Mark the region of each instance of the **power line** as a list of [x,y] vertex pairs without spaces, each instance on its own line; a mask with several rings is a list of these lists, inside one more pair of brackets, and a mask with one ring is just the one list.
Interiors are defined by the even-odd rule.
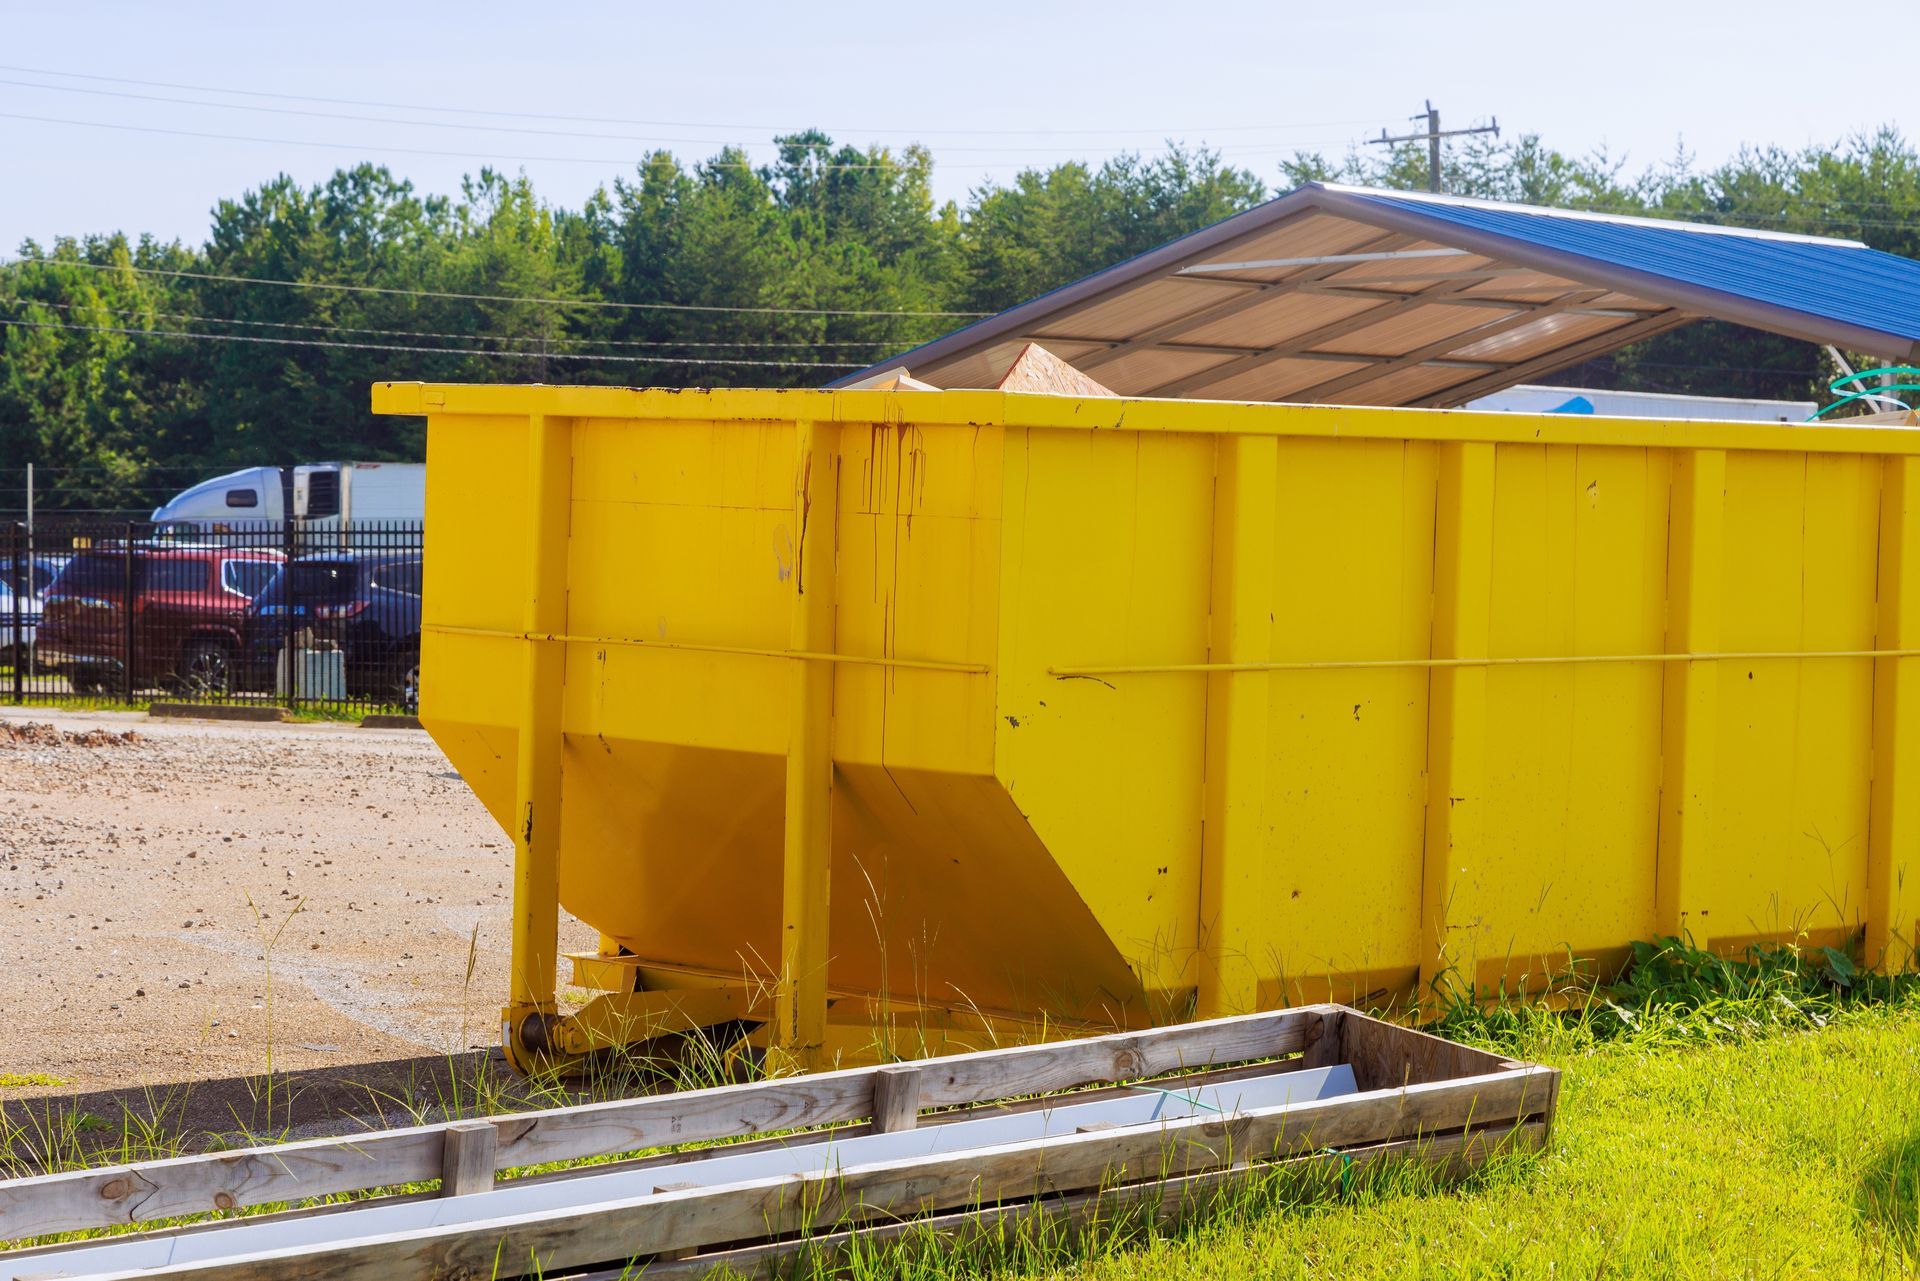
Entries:
[[[742,140],[722,137],[667,137],[596,133],[548,128],[422,120],[245,103],[228,103],[77,86],[43,84],[0,77],[0,85],[67,93],[233,111],[248,111],[290,116],[473,132],[478,131],[576,139],[637,142],[652,146],[667,144],[689,144],[731,146],[765,145],[765,139]],[[977,152],[996,154],[1016,152],[1058,155],[1061,146],[971,146],[942,143],[942,153]],[[847,143],[797,141],[775,136],[773,145],[827,152],[850,147]],[[1296,145],[1313,145],[1313,140],[1305,140]],[[1256,147],[1251,150],[1265,151],[1270,148]],[[844,165],[834,167],[869,167]]]
[[[777,130],[787,126],[772,124],[671,121],[507,111],[294,94],[118,77],[0,64],[0,70],[61,78],[278,100],[505,118],[654,127]],[[890,133],[972,136],[1057,136],[1062,133],[1107,136],[1128,136],[1197,133],[1270,132],[1293,129],[1326,128],[1369,123],[1367,118],[1278,124],[1224,126],[1205,129],[988,129],[932,130],[897,127],[888,129],[842,128],[838,132],[879,134]]]
[[856,363],[663,356],[635,356],[587,353],[502,351],[498,350],[352,342],[332,340],[281,338],[257,335],[213,334],[167,330],[69,324],[0,318],[0,327],[9,327],[117,334],[138,337],[161,337],[201,341],[232,342],[318,348],[474,356],[509,357],[526,360],[545,359],[672,365],[729,366],[847,370],[862,367]]
[[39,306],[62,311],[95,311],[110,315],[278,329],[289,329],[423,339],[427,338],[524,343],[615,346],[638,348],[686,347],[708,349],[758,350],[772,347],[804,349],[836,349],[851,348],[890,349],[898,346],[897,341],[883,340],[797,341],[792,340],[734,341],[628,340],[559,336],[483,334],[408,330],[347,326],[313,322],[279,322],[209,316],[187,313],[104,307],[87,304],[21,297],[10,299],[0,298],[0,305]]
[[733,314],[766,314],[853,317],[911,317],[976,318],[996,313],[971,311],[830,309],[760,306],[735,306],[629,302],[625,301],[477,294],[397,288],[322,281],[296,281],[119,264],[103,264],[63,258],[17,258],[7,265],[67,266],[98,271],[129,271],[139,274],[207,280],[218,282],[463,301],[495,302],[575,307]]
[[[534,155],[507,153],[479,153],[378,144],[334,142],[231,134],[0,111],[0,118],[81,127],[211,140],[232,141],[362,152],[379,152],[476,160],[493,163],[501,161],[636,166],[641,162],[633,157],[601,157]],[[852,163],[830,162],[819,167],[835,170],[895,171],[912,166],[895,163]],[[736,167],[709,160],[701,163],[710,167]],[[744,159],[738,167],[752,168]],[[1016,167],[1012,164],[988,167]]]

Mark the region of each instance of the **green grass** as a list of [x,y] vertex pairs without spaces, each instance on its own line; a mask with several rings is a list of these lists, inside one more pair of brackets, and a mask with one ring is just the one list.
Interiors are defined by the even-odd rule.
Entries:
[[[1541,1157],[1499,1161],[1459,1188],[1439,1188],[1408,1170],[1347,1191],[1279,1184],[1184,1228],[1045,1250],[1001,1275],[1182,1281],[1221,1277],[1486,1278],[1920,1277],[1920,983],[1858,974],[1843,952],[1771,948],[1731,960],[1665,940],[1638,946],[1626,979],[1609,989],[1561,992],[1566,1010],[1534,1003],[1459,1001],[1434,1030],[1564,1070],[1553,1148]],[[948,1258],[918,1276],[968,1276],[967,1265]],[[876,1262],[863,1276],[896,1275]]]
[[1842,1017],[1819,1030],[1755,1035],[1702,1046],[1629,1035],[1602,1042],[1545,1021],[1505,1047],[1565,1070],[1554,1146],[1540,1159],[1502,1163],[1460,1189],[1442,1191],[1402,1179],[1344,1197],[1308,1197],[1234,1208],[1202,1225],[1030,1275],[1100,1279],[1335,1276],[1359,1278],[1604,1277],[1906,1277],[1920,1273],[1920,1008],[1911,1003]]
[[[1489,1277],[1920,1278],[1920,980],[1858,975],[1842,953],[1776,948],[1730,961],[1667,941],[1640,945],[1625,981],[1606,989],[1568,987],[1555,1003],[1458,1000],[1434,1030],[1565,1071],[1553,1146],[1544,1155],[1499,1157],[1460,1186],[1440,1186],[1423,1168],[1403,1165],[1344,1180],[1328,1171],[1273,1176],[1180,1225],[1156,1226],[1121,1218],[1074,1237],[1045,1226],[962,1243],[918,1241],[868,1250],[834,1270],[801,1266],[792,1275],[949,1280],[977,1277],[1198,1281],[1217,1277],[1475,1278]],[[446,1096],[411,1101],[421,1120],[617,1096],[663,1074],[681,1088],[713,1083],[738,1070],[709,1046],[650,1065],[612,1063],[591,1082],[510,1081],[484,1072]],[[56,1164],[156,1156],[178,1148],[180,1136],[126,1119],[107,1153],[67,1132],[5,1135],[0,1148],[37,1148]],[[100,1118],[61,1118],[68,1130],[96,1129]]]
[[64,1079],[45,1073],[22,1073],[0,1072],[0,1089],[43,1088],[53,1088],[65,1086],[70,1083]]
[[1276,1177],[1172,1228],[1116,1221],[1077,1239],[1044,1230],[966,1244],[911,1243],[808,1275],[953,1281],[962,1277],[1074,1278],[1078,1281],[1196,1281],[1223,1277],[1462,1278],[1920,1278],[1920,979],[1861,975],[1843,952],[1769,947],[1732,960],[1663,940],[1639,945],[1624,981],[1603,989],[1568,984],[1553,1004],[1461,998],[1432,1030],[1564,1070],[1554,1143],[1545,1155],[1498,1158],[1462,1185],[1442,1186],[1418,1167],[1402,1167],[1345,1184],[1323,1177]]

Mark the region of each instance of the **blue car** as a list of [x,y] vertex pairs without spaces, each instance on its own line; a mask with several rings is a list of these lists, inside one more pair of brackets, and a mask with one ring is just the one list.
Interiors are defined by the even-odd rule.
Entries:
[[249,627],[247,679],[258,687],[271,687],[275,680],[279,656],[292,632],[302,648],[334,646],[343,652],[349,696],[396,702],[411,711],[418,707],[422,563],[418,550],[387,552],[343,552],[299,557],[285,564],[254,602]]

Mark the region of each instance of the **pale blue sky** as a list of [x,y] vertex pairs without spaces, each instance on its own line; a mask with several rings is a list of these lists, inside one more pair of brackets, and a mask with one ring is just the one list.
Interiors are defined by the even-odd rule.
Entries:
[[[1897,32],[1912,4],[1848,4],[1845,24],[1823,24],[1806,2],[1433,3],[1046,3],[588,4],[340,2],[310,4],[0,0],[0,79],[90,92],[0,84],[0,248],[11,252],[23,237],[119,229],[201,241],[212,204],[283,171],[309,183],[362,158],[383,162],[430,191],[449,191],[487,159],[529,173],[547,199],[572,206],[657,144],[696,160],[735,140],[764,158],[772,131],[819,125],[845,141],[923,141],[935,151],[940,196],[1011,176],[1023,165],[1158,146],[1165,137],[1213,145],[1276,185],[1278,158],[1303,145],[1336,152],[1385,126],[1398,133],[1430,95],[1451,127],[1489,118],[1575,153],[1603,146],[1639,166],[1668,158],[1679,143],[1710,163],[1748,142],[1801,146],[1910,116],[1917,96],[1894,35],[1879,53],[1848,34]],[[369,102],[642,121],[628,124],[413,112]],[[256,138],[251,142],[28,120],[24,116]],[[288,110],[438,121],[452,128],[292,114]],[[204,87],[163,88],[50,74],[77,73]],[[349,100],[334,103],[216,93],[210,88]],[[183,105],[103,92],[230,104]]]

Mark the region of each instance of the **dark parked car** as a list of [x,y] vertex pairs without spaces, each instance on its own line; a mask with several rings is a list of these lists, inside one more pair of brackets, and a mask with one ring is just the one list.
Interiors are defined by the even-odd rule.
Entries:
[[348,693],[355,697],[389,698],[410,710],[418,706],[422,563],[419,551],[393,552],[344,552],[299,557],[287,563],[254,602],[247,679],[269,688],[275,682],[280,655],[291,631],[304,645],[337,647],[343,653]]
[[37,661],[66,675],[76,693],[99,693],[122,684],[131,665],[133,689],[157,687],[184,693],[221,693],[232,688],[234,664],[244,651],[251,604],[285,562],[283,554],[274,550],[167,544],[98,547],[75,555],[49,584],[37,641]]
[[[13,558],[0,551],[0,662],[17,663],[23,673],[37,670],[42,666],[33,653],[38,629],[42,619],[43,597],[67,558],[49,555]],[[15,648],[16,622],[18,626],[18,652]]]

